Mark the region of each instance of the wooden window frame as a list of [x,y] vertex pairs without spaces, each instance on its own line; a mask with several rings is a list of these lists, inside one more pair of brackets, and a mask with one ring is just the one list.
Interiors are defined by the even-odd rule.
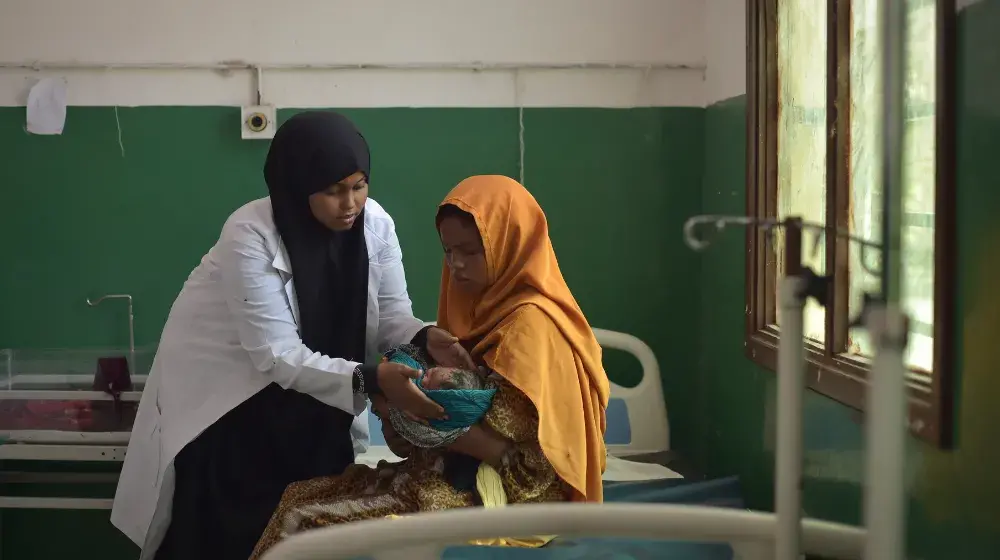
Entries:
[[[937,0],[935,155],[936,159],[934,309],[934,369],[930,383],[909,381],[909,428],[914,435],[937,446],[950,447],[953,441],[952,411],[953,395],[952,370],[957,366],[955,343],[955,285],[956,263],[955,220],[955,0]],[[777,0],[747,0],[747,214],[756,217],[774,217],[777,210],[777,135],[778,121]],[[830,234],[825,238],[826,270],[834,272],[826,308],[826,334],[823,343],[806,342],[807,384],[811,389],[859,411],[864,411],[869,361],[846,355],[847,343],[848,253],[849,243]],[[849,217],[849,143],[850,125],[850,0],[827,0],[828,19],[827,82],[827,179],[826,223],[847,229]],[[778,331],[775,325],[776,252],[762,231],[748,230],[746,237],[746,327],[745,348],[748,358],[774,372],[777,361]]]

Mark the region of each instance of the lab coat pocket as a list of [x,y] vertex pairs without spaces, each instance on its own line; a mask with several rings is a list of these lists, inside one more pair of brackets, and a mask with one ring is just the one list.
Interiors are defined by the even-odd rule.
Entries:
[[[147,427],[146,425],[140,434],[138,434],[149,440],[155,439],[159,437],[160,427],[160,419],[158,413],[157,416]],[[133,434],[133,436],[137,434]]]
[[140,411],[147,414],[140,414],[138,418],[144,425],[138,430],[133,432],[132,438],[141,437],[138,441],[130,443],[131,448],[133,443],[137,445],[134,452],[142,455],[150,471],[157,473],[152,482],[153,487],[157,486],[161,473],[160,460],[162,452],[162,439],[161,435],[162,413],[159,397],[159,383],[152,383],[147,388],[151,393],[143,396],[149,398],[146,410],[141,410],[144,403],[140,403]]
[[278,271],[283,282],[287,302],[292,312],[293,318],[297,324],[299,321],[299,312],[297,299],[292,275],[282,271]]
[[366,357],[370,359],[375,358],[378,354],[378,346],[377,342],[380,311],[378,296],[382,272],[379,266],[370,261],[369,266],[367,317],[366,318]]
[[163,467],[161,459],[163,452],[163,440],[161,436],[161,430],[160,423],[156,422],[150,435],[148,443],[149,446],[150,458],[156,465],[156,474],[152,485],[155,489],[159,487],[163,473]]

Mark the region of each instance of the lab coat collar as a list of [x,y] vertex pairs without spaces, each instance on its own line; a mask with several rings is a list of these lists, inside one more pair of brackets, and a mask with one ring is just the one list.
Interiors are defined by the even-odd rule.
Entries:
[[281,275],[285,283],[285,289],[287,300],[291,309],[294,320],[298,324],[300,319],[297,299],[295,293],[294,282],[291,281],[292,277],[292,269],[287,251],[284,245],[279,239],[272,265]]
[[292,269],[287,251],[283,242],[279,238],[277,250],[275,252],[275,256],[272,262],[272,266],[277,270],[288,275],[292,275]]

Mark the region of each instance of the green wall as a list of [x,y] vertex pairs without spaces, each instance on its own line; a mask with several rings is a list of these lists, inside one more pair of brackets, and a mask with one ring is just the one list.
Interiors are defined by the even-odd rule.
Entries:
[[[997,423],[996,404],[1000,399],[1000,351],[996,342],[1000,334],[1000,298],[994,285],[1000,272],[1000,234],[995,217],[1000,209],[1000,169],[996,160],[1000,149],[1000,45],[996,30],[1000,25],[1000,0],[986,0],[960,13],[958,25],[958,150],[959,346],[962,350],[957,371],[961,382],[958,394],[958,451],[941,452],[912,439],[908,446],[909,512],[909,558],[964,560],[1000,558],[1000,447],[992,437]],[[773,427],[775,375],[755,366],[744,355],[741,343],[744,321],[743,236],[730,235],[701,256],[700,344],[697,389],[691,397],[697,404],[690,454],[713,475],[741,474],[752,508],[772,508],[773,478]],[[814,392],[805,399],[805,461],[804,508],[812,516],[849,523],[860,523],[864,436],[862,426],[854,412]],[[705,115],[705,170],[702,197],[702,212],[742,214],[745,210],[745,98],[741,96],[709,107]]]
[[[156,343],[170,305],[186,276],[216,239],[225,217],[243,203],[266,194],[261,171],[267,143],[239,140],[237,108],[147,107],[118,109],[124,151],[120,150],[114,108],[70,108],[64,136],[29,136],[23,132],[24,108],[0,108],[0,146],[5,160],[0,169],[0,238],[6,239],[0,288],[0,347],[67,347],[121,345],[127,342],[120,308],[87,308],[85,298],[116,291],[135,295],[137,343]],[[661,319],[661,310],[670,307],[695,312],[689,294],[695,279],[670,272],[696,265],[678,234],[680,223],[700,206],[701,108],[615,110],[583,109],[525,110],[526,182],[548,214],[552,235],[565,275],[595,326],[631,332],[653,342],[672,328]],[[518,118],[512,109],[364,109],[346,111],[369,137],[374,155],[371,194],[394,216],[404,252],[412,298],[419,316],[433,317],[442,254],[433,227],[434,208],[452,186],[468,175],[486,173],[518,175]],[[687,329],[677,327],[675,337],[694,339]]]
[[[53,137],[28,136],[23,130],[24,108],[0,108],[0,239],[5,240],[0,278],[0,347],[124,346],[127,342],[122,308],[113,303],[91,310],[84,299],[115,291],[134,295],[138,344],[155,344],[170,306],[187,275],[215,240],[227,215],[245,202],[265,194],[261,171],[267,143],[238,139],[238,108],[151,107],[118,109],[123,151],[119,142],[114,108],[70,108],[64,135]],[[697,336],[690,319],[697,316],[697,257],[682,245],[681,224],[701,206],[702,108],[655,108],[624,110],[580,109],[529,109],[525,111],[526,183],[548,214],[553,239],[565,276],[593,325],[635,334],[650,344],[661,359],[671,358],[664,377],[667,394],[690,394]],[[515,109],[367,109],[345,111],[367,135],[374,153],[371,194],[395,217],[417,315],[434,318],[442,254],[433,227],[434,208],[452,186],[468,175],[488,173],[518,175],[518,117]],[[133,548],[109,527],[106,512],[4,511],[2,549],[5,558],[54,558],[80,547],[106,550],[110,558],[132,558]],[[670,400],[679,445],[691,431],[683,428],[694,410],[684,398]],[[634,365],[611,353],[607,362],[612,377],[625,384],[636,380]],[[66,532],[67,538],[39,540],[41,526],[47,536]]]

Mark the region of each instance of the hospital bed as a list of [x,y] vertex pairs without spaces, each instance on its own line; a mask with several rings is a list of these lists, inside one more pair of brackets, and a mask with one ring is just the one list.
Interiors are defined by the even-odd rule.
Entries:
[[[604,479],[605,505],[553,504],[514,505],[492,509],[476,508],[427,513],[393,519],[363,521],[303,533],[283,541],[265,555],[266,560],[305,560],[363,558],[382,560],[573,560],[585,558],[719,560],[774,560],[775,515],[745,510],[739,480],[735,477],[704,481],[689,481],[665,465],[643,462],[646,458],[669,455],[669,428],[658,363],[649,347],[632,335],[595,328],[595,333],[603,348],[630,352],[640,363],[643,375],[636,386],[629,388],[613,383],[607,414],[606,441],[609,453]],[[862,529],[807,519],[803,524],[803,549],[808,552],[823,552],[826,557],[856,558],[861,552],[865,535]],[[537,549],[460,545],[476,538],[523,536],[536,534],[558,534],[550,544]],[[380,436],[377,419],[372,418],[372,447],[357,459],[368,464],[395,459]]]
[[[804,310],[807,299],[828,302],[827,279],[808,269],[802,260],[802,236],[804,231],[845,237],[867,248],[876,244],[796,217],[783,219],[710,215],[693,217],[684,226],[687,245],[699,250],[710,243],[694,234],[699,225],[709,225],[718,232],[732,226],[784,230],[785,273],[778,291],[781,337],[778,348],[775,513],[738,510],[738,492],[724,489],[726,481],[675,486],[675,481],[645,483],[660,491],[652,500],[639,484],[626,489],[607,479],[606,504],[529,504],[420,513],[399,518],[362,521],[311,530],[284,539],[264,555],[263,560],[332,560],[372,556],[376,560],[433,560],[445,558],[514,560],[520,558],[556,560],[576,558],[740,558],[744,560],[800,560],[803,553],[830,558],[864,558],[868,560],[900,560],[905,559],[903,461],[906,428],[905,351],[907,334],[906,317],[898,303],[898,293],[884,286],[879,298],[866,298],[862,319],[877,344],[867,398],[867,472],[865,494],[865,528],[805,519],[801,508],[802,476],[802,400],[805,389]],[[622,401],[627,414],[609,419],[609,450],[615,437],[610,423],[627,421],[629,431],[640,433],[645,424],[660,420],[644,399],[649,390],[627,392],[613,386],[611,398]],[[559,535],[549,546],[537,549],[454,546],[474,540],[528,535]],[[631,437],[614,448],[625,465],[629,465]],[[602,331],[597,335],[603,346],[626,340]],[[686,500],[675,491],[679,488],[702,496]],[[643,383],[651,383],[648,367],[644,364]]]
[[[121,429],[99,431],[101,422],[74,426],[34,426],[32,418],[11,417],[11,404],[46,403],[79,412],[79,403],[89,403],[107,417],[113,396],[92,389],[96,359],[114,352],[97,350],[0,351],[0,456],[6,468],[11,461],[101,462],[112,463],[123,461],[130,436],[127,412],[123,417]],[[612,383],[606,437],[609,454],[605,476],[605,492],[608,502],[696,504],[729,508],[738,513],[743,506],[739,481],[735,478],[689,483],[678,473],[654,460],[670,456],[669,427],[658,362],[649,346],[632,335],[595,328],[597,338],[606,350],[625,351],[637,360],[642,374],[636,386],[628,387]],[[561,537],[541,551],[460,547],[448,552],[462,558],[543,558],[550,560],[608,554],[629,550],[636,554],[667,558],[680,554],[683,558],[724,559],[734,558],[733,545],[583,538],[575,539]],[[57,509],[109,509],[113,500],[104,497],[0,496],[0,508]],[[116,473],[13,473],[5,468],[0,474],[0,481],[35,483],[114,483]],[[373,465],[381,460],[396,461],[382,437],[379,420],[369,412],[370,446],[356,457],[358,463]],[[134,407],[140,399],[145,375],[132,376],[133,390],[120,394],[120,406]],[[154,348],[139,348],[135,358],[141,366],[150,363]],[[744,545],[735,543],[737,551]]]
[[[660,558],[770,560],[800,560],[802,553],[831,558],[864,558],[868,560],[901,560],[905,557],[902,460],[905,437],[905,377],[906,317],[892,297],[866,300],[867,312],[861,316],[877,344],[868,398],[867,475],[865,493],[866,529],[804,518],[801,506],[802,466],[802,403],[805,381],[803,321],[806,299],[827,302],[825,279],[809,270],[801,261],[803,231],[841,236],[868,247],[875,243],[793,217],[782,219],[710,215],[691,218],[685,225],[686,242],[695,250],[711,243],[694,235],[698,225],[709,224],[718,232],[729,226],[747,226],[764,230],[784,229],[786,263],[777,298],[781,329],[778,358],[775,513],[742,511],[736,480],[687,483],[665,473],[650,473],[653,481],[623,485],[615,480],[615,464],[630,469],[633,447],[656,446],[656,441],[644,439],[645,431],[662,420],[662,437],[668,435],[664,405],[659,388],[650,396],[658,368],[644,344],[625,334],[596,331],[602,346],[631,350],[643,365],[643,379],[634,391],[612,386],[612,399],[625,414],[608,411],[607,441],[610,453],[604,504],[556,503],[427,512],[396,518],[363,521],[310,530],[283,540],[265,554],[262,560],[327,560],[372,557],[376,560],[433,560],[444,558],[514,560],[521,559],[557,560],[583,558]],[[547,547],[532,549],[460,546],[474,540],[529,535],[558,535]]]

